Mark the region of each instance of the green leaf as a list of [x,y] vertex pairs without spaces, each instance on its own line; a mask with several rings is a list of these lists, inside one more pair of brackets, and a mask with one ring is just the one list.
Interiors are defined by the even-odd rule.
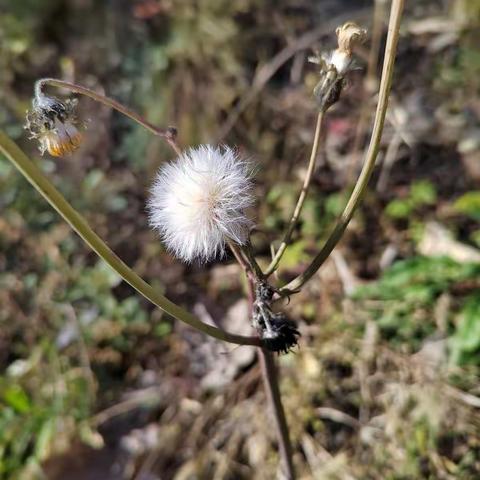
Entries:
[[475,220],[480,220],[480,191],[470,191],[459,197],[454,204],[454,209],[459,212]]
[[437,199],[437,194],[434,186],[428,181],[417,181],[412,184],[410,191],[410,195],[411,201],[413,206],[416,207],[424,205],[430,205],[435,203]]
[[25,413],[31,410],[31,406],[30,401],[27,395],[20,385],[9,385],[3,393],[3,399],[6,404],[11,407],[15,410],[20,413]]
[[469,299],[464,306],[460,314],[460,319],[455,333],[451,339],[451,361],[456,364],[462,365],[468,363],[479,363],[480,345],[480,295],[476,294]]
[[[399,343],[411,350],[417,349],[425,338],[436,331],[434,310],[439,295],[449,290],[453,284],[467,280],[477,278],[480,273],[480,266],[475,264],[466,264],[458,263],[447,257],[419,257],[397,262],[386,271],[378,281],[357,289],[353,298],[365,301],[358,304],[360,308],[365,308],[370,316],[378,323],[382,335],[394,344]],[[456,358],[465,351],[466,345],[460,345],[456,339]],[[476,340],[470,339],[470,332],[467,338],[476,346]],[[479,363],[472,357],[467,361]]]
[[56,418],[48,418],[42,425],[39,430],[37,434],[37,438],[35,446],[35,455],[38,460],[41,461],[45,459],[49,456],[51,444],[55,434],[56,428]]
[[390,202],[386,207],[385,212],[388,216],[392,218],[397,219],[407,218],[411,214],[413,207],[409,199],[401,200],[403,199],[395,199]]

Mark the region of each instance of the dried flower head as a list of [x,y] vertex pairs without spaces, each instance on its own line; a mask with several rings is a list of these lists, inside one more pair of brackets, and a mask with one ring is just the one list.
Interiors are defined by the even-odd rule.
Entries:
[[272,287],[265,282],[259,282],[256,287],[255,292],[255,300],[253,306],[252,324],[259,334],[263,346],[271,351],[279,353],[287,353],[298,345],[298,337],[300,337],[300,333],[295,323],[291,320],[282,312],[274,313],[271,307],[274,291]]
[[342,26],[337,28],[336,32],[338,40],[338,50],[342,51],[351,56],[353,52],[353,47],[361,44],[365,42],[367,34],[366,30],[359,27],[356,23],[352,22],[347,22]]
[[342,26],[337,28],[336,32],[338,40],[338,48],[327,54],[323,53],[308,58],[310,62],[319,65],[320,69],[320,80],[314,90],[314,94],[318,101],[321,109],[325,110],[337,101],[344,86],[344,79],[346,74],[352,69],[353,61],[353,48],[357,45],[365,41],[367,32],[352,22],[347,22]]
[[300,334],[296,325],[293,321],[288,318],[285,314],[280,312],[280,313],[273,314],[269,317],[268,322],[264,321],[259,331],[262,343],[268,350],[278,353],[289,353],[294,347],[298,345],[298,338]]
[[358,45],[362,44],[366,40],[367,31],[361,28],[353,22],[348,22],[336,29],[336,33],[338,41],[338,48],[331,53],[330,58],[330,63],[334,65],[339,75],[343,75],[348,72],[349,68],[351,67],[353,56],[353,48]]
[[76,100],[69,99],[63,102],[56,98],[47,96],[38,91],[32,102],[32,110],[27,113],[27,119],[25,127],[30,133],[30,138],[36,138],[39,142],[39,149],[42,155],[46,151],[53,156],[63,156],[73,153],[80,145],[83,137],[76,126],[77,123],[75,115]]
[[174,161],[163,166],[159,171],[151,190],[151,196],[148,203],[149,217],[151,226],[158,230],[169,251],[179,258],[187,262],[195,260],[208,261],[219,255],[223,254],[226,241],[230,240],[238,244],[246,244],[251,224],[244,211],[253,204],[252,185],[249,166],[229,147],[214,147],[207,144],[188,150]]

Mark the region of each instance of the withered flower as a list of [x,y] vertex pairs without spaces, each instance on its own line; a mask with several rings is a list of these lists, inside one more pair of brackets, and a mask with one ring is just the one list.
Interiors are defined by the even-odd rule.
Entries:
[[296,324],[282,312],[274,313],[271,307],[274,291],[272,287],[265,282],[261,282],[256,286],[255,293],[255,300],[253,306],[252,324],[259,334],[263,346],[268,350],[279,353],[287,353],[297,346],[300,335]]
[[347,22],[343,26],[336,28],[336,33],[338,41],[338,50],[342,51],[351,56],[353,52],[353,48],[357,45],[359,45],[365,42],[367,34],[366,30],[359,27],[356,23],[352,22]]
[[38,140],[39,144],[39,149],[42,155],[46,151],[53,156],[59,157],[68,155],[72,153],[80,146],[82,139],[82,135],[77,127],[77,121],[75,115],[75,108],[78,100],[73,99],[69,99],[63,102],[54,97],[47,96],[38,91],[32,102],[32,110],[27,112],[26,123],[25,127],[30,133],[30,138],[34,138]]
[[347,22],[342,26],[337,28],[336,31],[338,42],[338,48],[328,54],[322,53],[309,58],[310,62],[319,65],[320,69],[320,80],[314,90],[314,95],[319,103],[321,109],[326,110],[337,101],[343,88],[345,75],[352,69],[354,47],[364,42],[367,34],[366,30],[361,28],[353,22]]

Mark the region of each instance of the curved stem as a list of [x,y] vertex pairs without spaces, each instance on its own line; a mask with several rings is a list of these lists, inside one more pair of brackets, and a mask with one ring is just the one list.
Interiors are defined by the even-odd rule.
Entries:
[[353,182],[357,167],[357,163],[359,162],[362,155],[362,143],[370,118],[370,107],[372,99],[378,88],[378,84],[377,71],[383,31],[383,21],[386,14],[386,8],[387,0],[374,0],[370,48],[368,56],[367,71],[364,82],[364,98],[357,123],[353,145],[351,151],[351,159],[347,168],[347,184],[349,185]]
[[289,283],[280,289],[280,294],[284,296],[295,292],[309,280],[318,270],[333,250],[341,238],[364,194],[375,165],[375,161],[379,150],[391,86],[401,19],[404,4],[404,0],[393,0],[391,10],[387,40],[385,50],[385,54],[379,93],[379,97],[371,139],[367,152],[365,162],[354,189],[347,204],[334,229],[327,240],[324,246],[304,272]]
[[256,337],[250,337],[232,334],[206,324],[156,291],[121,260],[91,228],[86,221],[65,199],[62,195],[15,143],[0,130],[0,150],[7,158],[42,195],[49,203],[70,225],[79,235],[89,247],[138,292],[155,305],[173,317],[208,335],[224,341],[236,344],[259,346],[261,341]]
[[157,127],[147,121],[141,116],[118,102],[112,99],[80,85],[61,80],[50,78],[39,79],[35,84],[35,96],[42,96],[45,85],[49,85],[60,88],[64,88],[76,93],[84,95],[118,111],[138,123],[152,133],[157,136],[163,137],[178,156],[182,153],[176,141],[177,132],[174,127],[162,128]]
[[282,242],[265,272],[266,277],[270,275],[277,269],[281,259],[290,241],[298,221],[302,209],[308,192],[315,167],[320,141],[321,128],[323,123],[324,114],[324,110],[321,110],[318,115],[316,125],[313,144],[307,171],[304,180],[302,188],[299,197]]
[[260,360],[262,375],[267,396],[274,418],[283,472],[287,480],[295,480],[295,473],[292,456],[292,449],[287,422],[281,399],[276,368],[272,352],[259,347],[258,351]]

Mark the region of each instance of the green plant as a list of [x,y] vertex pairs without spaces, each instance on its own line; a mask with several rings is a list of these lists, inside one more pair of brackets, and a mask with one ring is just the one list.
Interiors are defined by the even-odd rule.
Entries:
[[427,206],[434,205],[437,199],[437,196],[435,188],[429,181],[414,181],[410,186],[408,195],[406,197],[399,199],[395,199],[389,202],[385,210],[386,214],[393,219],[409,219],[423,207]]
[[[438,300],[442,294],[452,294],[456,286],[475,281],[480,273],[480,266],[476,264],[461,264],[447,257],[416,257],[397,262],[383,274],[379,281],[359,288],[355,294],[355,298],[373,317],[377,322],[383,335],[394,344],[416,351],[428,337],[437,331],[436,321],[434,312]],[[478,328],[478,294],[475,293],[464,298],[460,297],[449,312],[447,330],[450,348],[450,359],[452,363],[478,365],[478,354],[480,347],[480,340]]]
[[480,220],[480,191],[471,191],[464,194],[458,198],[455,202],[453,206],[455,210],[467,216],[476,221]]
[[[237,344],[258,346],[266,390],[274,413],[284,473],[291,479],[295,476],[288,430],[280,397],[272,351],[285,351],[295,345],[298,333],[294,324],[281,313],[274,313],[271,307],[275,293],[286,296],[296,292],[318,270],[340,239],[365,191],[375,163],[383,127],[391,84],[401,16],[404,0],[394,0],[393,2],[378,104],[372,136],[364,167],[352,194],[334,230],[325,245],[306,270],[290,283],[279,289],[272,286],[267,282],[268,277],[276,270],[289,243],[303,206],[310,183],[319,145],[321,127],[324,115],[329,107],[337,101],[344,84],[344,77],[351,65],[352,47],[364,34],[355,24],[348,23],[338,29],[339,47],[329,59],[319,57],[314,59],[320,64],[320,80],[314,91],[320,106],[309,165],[300,195],[283,240],[270,266],[263,273],[256,261],[249,243],[242,248],[230,242],[231,250],[244,269],[247,276],[252,307],[253,322],[259,333],[259,337],[248,337],[232,334],[206,324],[156,291],[119,259],[43,174],[4,133],[0,133],[0,150],[65,219],[80,236],[111,268],[140,293],[168,314],[215,338]],[[44,149],[55,155],[64,151],[69,152],[77,147],[79,137],[72,118],[70,106],[46,95],[43,91],[47,85],[64,88],[89,97],[117,110],[140,124],[152,133],[164,139],[178,156],[182,155],[176,140],[176,132],[173,128],[159,129],[119,103],[84,87],[55,79],[44,79],[37,82],[35,91],[34,114],[31,124],[38,129],[32,131],[40,140]],[[17,399],[17,405],[24,405],[21,394]]]
[[457,323],[455,327],[455,331],[450,340],[451,358],[452,363],[460,365],[472,364],[476,365],[480,364],[478,358],[480,351],[480,323],[478,320],[480,317],[480,295],[477,293],[468,297],[458,314]]
[[70,436],[77,424],[83,424],[84,431],[88,431],[88,419],[92,397],[89,393],[89,379],[82,370],[60,360],[56,346],[45,340],[42,345],[36,348],[27,358],[13,362],[4,375],[0,376],[0,448],[0,478],[17,478],[18,471],[24,471],[24,478],[41,478],[40,464],[53,453],[57,453],[67,448]]

